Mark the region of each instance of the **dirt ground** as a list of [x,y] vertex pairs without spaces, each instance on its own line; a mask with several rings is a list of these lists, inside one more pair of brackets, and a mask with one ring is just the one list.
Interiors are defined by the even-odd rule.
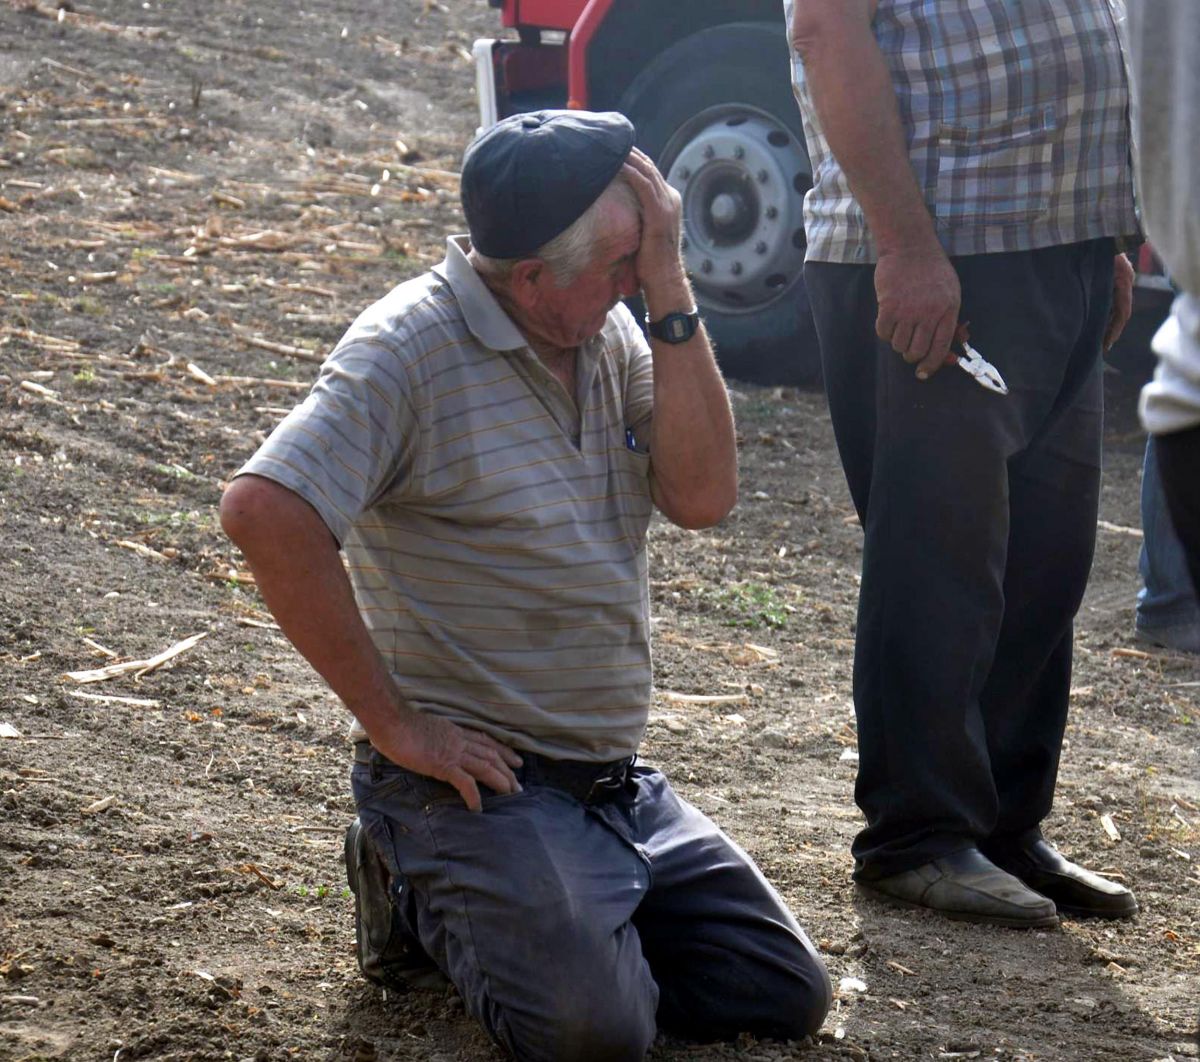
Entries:
[[[314,377],[317,362],[360,307],[440,258],[443,233],[460,229],[454,171],[475,122],[469,43],[499,27],[483,0],[323,0],[234,3],[0,0],[0,704],[0,1059],[278,1059],[499,1060],[450,991],[386,996],[357,975],[341,839],[351,815],[345,712],[272,625],[214,515],[223,484]],[[1143,912],[1127,925],[1066,921],[1058,932],[1020,933],[897,913],[854,899],[847,847],[860,822],[852,797],[856,737],[849,685],[860,543],[820,395],[736,386],[743,469],[742,502],[718,529],[690,534],[658,522],[650,537],[657,690],[643,754],[752,852],[819,944],[838,990],[835,1006],[815,1043],[656,1044],[654,1060],[851,1059],[1159,1060],[1193,1058],[1200,953],[1200,663],[1133,644],[1141,437],[1134,414],[1137,379],[1111,371],[1104,496],[1095,571],[1080,619],[1073,713],[1049,835],[1067,852],[1133,886]],[[86,684],[66,674],[151,658],[184,641],[165,665]]]

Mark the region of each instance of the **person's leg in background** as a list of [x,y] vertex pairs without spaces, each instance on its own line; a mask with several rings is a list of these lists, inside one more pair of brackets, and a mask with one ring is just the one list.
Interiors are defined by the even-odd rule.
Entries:
[[[1159,452],[1162,438],[1151,435],[1148,439],[1144,460],[1141,493],[1142,528],[1144,536],[1139,561],[1143,587],[1137,597],[1135,633],[1139,640],[1179,651],[1200,653],[1200,604],[1193,588],[1184,547],[1176,533],[1163,487],[1159,466]],[[1185,493],[1189,486],[1194,496],[1200,495],[1200,477],[1194,462],[1189,480],[1185,466],[1183,482]]]
[[1200,426],[1190,429],[1156,436],[1160,471],[1174,528],[1181,543],[1194,586],[1200,589]]

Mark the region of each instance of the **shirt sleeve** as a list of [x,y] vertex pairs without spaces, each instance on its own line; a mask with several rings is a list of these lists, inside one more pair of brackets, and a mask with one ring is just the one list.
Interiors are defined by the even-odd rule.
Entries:
[[312,391],[275,429],[263,445],[237,473],[266,477],[297,493],[316,510],[340,545],[359,516],[384,494],[400,488],[413,466],[411,450],[416,433],[408,374],[399,355],[385,343],[357,339],[336,350],[324,364]]

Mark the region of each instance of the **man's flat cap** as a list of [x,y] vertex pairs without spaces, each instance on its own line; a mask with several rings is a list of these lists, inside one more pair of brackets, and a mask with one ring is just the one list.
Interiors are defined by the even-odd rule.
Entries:
[[598,113],[573,110],[544,110],[507,117],[478,136],[466,149],[461,174],[461,198],[472,246],[487,257],[509,260],[528,256],[565,230],[595,202],[622,167],[634,143],[634,126],[619,112]]

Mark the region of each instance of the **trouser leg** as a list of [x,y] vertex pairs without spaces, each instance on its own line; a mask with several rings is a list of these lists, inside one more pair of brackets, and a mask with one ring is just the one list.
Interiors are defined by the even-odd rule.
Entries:
[[1194,589],[1200,590],[1200,427],[1155,437],[1164,489],[1175,529],[1183,545]]
[[[1144,585],[1137,597],[1136,627],[1138,631],[1152,638],[1155,634],[1170,635],[1192,633],[1193,640],[1200,631],[1200,610],[1189,571],[1186,551],[1175,529],[1170,514],[1158,460],[1159,438],[1151,435],[1147,440],[1143,466],[1140,505],[1144,538],[1139,557],[1139,570]],[[1195,475],[1200,469],[1199,460],[1193,464],[1192,476],[1185,492],[1200,498]],[[1200,429],[1195,437],[1200,440]],[[1194,445],[1200,450],[1200,441]]]
[[1003,612],[1002,582],[1007,534],[1006,459],[1019,445],[1006,399],[983,390],[966,375],[946,367],[924,384],[916,380],[911,366],[875,337],[873,271],[868,267],[809,265],[806,277],[821,344],[825,380],[838,448],[865,535],[855,652],[854,689],[860,760],[855,796],[868,821],[853,846],[860,876],[882,877],[937,858],[990,831],[997,803],[978,700]]
[[[980,699],[998,805],[993,835],[1010,835],[1035,830],[1051,809],[1068,709],[1073,647],[1073,621],[1084,596],[1093,556],[1100,487],[1103,422],[1102,341],[1110,313],[1113,277],[1112,252],[1106,240],[1036,255],[1036,288],[1028,294],[1028,314],[1063,339],[1054,370],[1037,375],[1040,402],[1053,393],[1053,403],[1028,420],[1028,443],[1008,461],[1009,532],[1003,589],[1004,614],[991,665]],[[974,277],[979,258],[960,265],[965,290],[972,293],[971,313],[989,321],[1001,316],[1008,305],[1005,285],[997,285],[989,269]],[[1005,330],[998,331],[997,342],[1006,342]],[[1030,370],[1019,370],[1028,382]],[[1008,342],[1019,341],[1020,329]]]
[[653,884],[633,918],[646,958],[660,990],[658,1021],[662,1028],[693,1040],[727,1039],[743,1032],[780,1039],[799,1039],[818,1030],[831,1001],[830,981],[820,958],[788,909],[748,856],[699,811],[676,796],[662,773],[641,767],[635,772],[636,792],[630,801],[617,801],[594,809],[615,830],[637,844],[649,863]]
[[574,800],[555,789],[533,788],[511,796],[486,796],[483,814],[468,812],[453,789],[398,769],[359,766],[352,776],[360,817],[384,858],[406,875],[417,900],[417,926],[424,947],[459,989],[466,1007],[496,1041],[522,1062],[617,1062],[642,1059],[655,1036],[658,992],[630,917],[649,888],[650,874],[643,859]]
[[[854,847],[860,878],[879,877],[905,870],[991,835],[1001,812],[1001,799],[989,737],[990,722],[981,703],[1005,622],[1030,627],[1037,654],[1056,662],[1042,673],[1043,700],[1065,701],[1069,680],[1069,641],[1055,652],[1063,636],[1028,607],[1007,608],[1006,583],[1010,577],[1010,524],[1031,518],[1026,504],[1010,509],[1010,493],[1023,494],[1021,456],[1078,397],[1099,353],[1099,339],[1090,336],[1092,318],[1101,312],[1091,284],[1106,254],[1111,288],[1111,251],[1099,242],[1018,255],[988,255],[956,260],[974,345],[999,368],[1011,387],[1008,397],[992,394],[950,365],[922,384],[902,358],[874,337],[875,303],[871,268],[810,263],[805,275],[817,323],[835,436],[865,535],[854,679],[860,758],[856,797],[868,820]],[[1068,591],[1056,580],[1054,592],[1073,615],[1082,591],[1094,528],[1094,511],[1082,545],[1083,564],[1072,561]],[[1037,515],[1050,538],[1063,531],[1053,523],[1058,509]],[[1053,788],[1053,765],[1044,764],[1039,776]],[[1058,747],[1050,721],[1042,739]],[[1026,528],[1014,531],[1023,554]]]
[[1067,716],[1072,663],[1073,621],[1085,591],[1093,554],[1099,495],[1102,389],[1101,366],[1095,361],[1084,386],[1062,418],[1010,464],[1010,529],[1004,587],[1005,612],[991,668],[981,697],[992,772],[999,797],[994,834],[1012,834],[1035,828],[1050,811]]

